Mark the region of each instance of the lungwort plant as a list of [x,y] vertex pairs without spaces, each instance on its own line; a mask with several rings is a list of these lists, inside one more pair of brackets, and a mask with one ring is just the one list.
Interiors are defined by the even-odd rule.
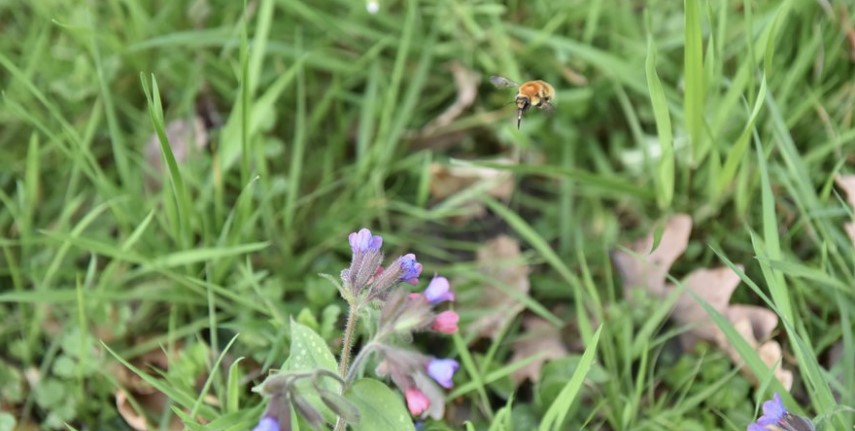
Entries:
[[[444,415],[444,394],[441,388],[451,388],[453,375],[460,366],[455,360],[432,357],[416,350],[412,343],[414,332],[428,331],[449,334],[457,331],[458,315],[453,310],[437,311],[438,306],[454,300],[448,280],[443,277],[434,277],[422,293],[410,293],[405,284],[417,285],[423,268],[412,253],[401,256],[383,268],[382,237],[374,235],[366,228],[349,235],[352,257],[351,265],[341,272],[340,281],[329,275],[324,276],[335,284],[349,308],[342,340],[342,348],[337,362],[322,338],[307,327],[292,321],[290,354],[282,369],[271,375],[255,389],[266,397],[268,406],[254,431],[287,431],[293,429],[295,420],[317,429],[333,423],[338,431],[350,426],[352,430],[415,429],[410,416],[440,418]],[[363,375],[370,364],[375,364],[374,373],[379,377],[390,380],[403,396],[404,400],[383,382]],[[351,353],[357,334],[357,328],[366,328],[366,340],[353,358]]]

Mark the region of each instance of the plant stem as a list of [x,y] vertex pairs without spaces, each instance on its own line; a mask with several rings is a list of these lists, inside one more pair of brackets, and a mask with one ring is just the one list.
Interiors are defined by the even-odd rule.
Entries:
[[344,379],[343,385],[347,385],[352,383],[352,379],[354,379],[359,368],[363,360],[374,350],[375,346],[375,342],[372,341],[364,345],[354,360],[350,369]]
[[[349,361],[357,323],[359,310],[359,306],[355,303],[350,303],[346,325],[343,337],[342,348],[339,364],[339,375],[344,380],[348,373]],[[335,431],[344,431],[346,426],[345,421],[339,416],[336,422]],[[346,390],[347,382],[342,383],[342,393]]]
[[342,349],[339,364],[339,374],[342,379],[346,377],[349,365],[350,356],[358,318],[359,307],[354,304],[350,305],[350,306],[342,343]]

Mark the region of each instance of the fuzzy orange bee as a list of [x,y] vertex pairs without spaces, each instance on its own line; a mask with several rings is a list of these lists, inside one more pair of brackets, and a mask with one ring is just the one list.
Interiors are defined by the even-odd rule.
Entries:
[[519,89],[515,99],[515,103],[517,107],[517,124],[519,129],[523,113],[533,106],[541,109],[552,110],[555,97],[555,90],[550,84],[542,80],[529,81],[519,84],[501,76],[494,75],[489,79],[497,88],[506,88],[515,87]]

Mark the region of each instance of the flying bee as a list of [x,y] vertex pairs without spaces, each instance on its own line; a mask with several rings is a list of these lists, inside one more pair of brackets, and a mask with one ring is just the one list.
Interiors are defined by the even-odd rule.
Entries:
[[538,80],[530,81],[519,84],[501,76],[493,76],[489,79],[497,88],[506,88],[515,87],[519,89],[515,99],[515,103],[517,107],[517,124],[519,129],[523,113],[533,106],[542,109],[551,110],[553,107],[552,102],[554,101],[555,93],[554,88],[548,83],[542,80]]

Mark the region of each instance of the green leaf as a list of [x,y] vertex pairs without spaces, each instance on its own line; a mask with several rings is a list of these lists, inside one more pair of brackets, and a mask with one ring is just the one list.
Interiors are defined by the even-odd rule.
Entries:
[[[292,320],[291,325],[291,336],[290,355],[282,367],[283,372],[292,371],[325,369],[337,374],[337,361],[324,340],[315,331],[308,327]],[[313,407],[319,411],[328,422],[333,422],[336,415],[324,405],[317,391],[306,378],[296,383],[299,393]],[[330,378],[321,378],[317,386],[330,391],[340,392],[340,386]]]
[[366,431],[387,430],[406,431],[415,430],[412,420],[400,396],[381,382],[374,379],[366,378],[356,381],[345,393],[345,397],[355,404],[359,410],[361,418],[359,422],[351,425],[352,431]]
[[283,365],[281,369],[290,371],[313,369],[321,368],[336,372],[337,368],[337,363],[334,356],[324,340],[314,331],[310,328],[297,322],[292,320],[291,325],[291,335],[290,356]]
[[298,323],[305,325],[315,332],[319,327],[319,323],[313,313],[309,308],[302,308],[298,314],[296,319]]
[[59,355],[54,362],[52,367],[54,374],[61,377],[70,378],[74,376],[77,369],[77,365],[76,361],[67,355]]
[[15,417],[9,413],[5,412],[0,412],[0,431],[10,431],[15,429],[16,421]]

